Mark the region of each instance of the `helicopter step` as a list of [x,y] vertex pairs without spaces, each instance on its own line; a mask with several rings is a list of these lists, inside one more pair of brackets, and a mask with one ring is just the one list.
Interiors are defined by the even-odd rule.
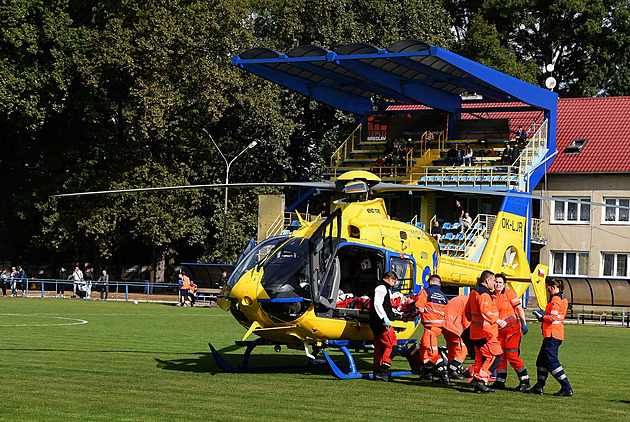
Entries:
[[[367,351],[374,347],[371,341],[329,341],[321,347],[314,347],[312,355],[305,349],[307,356],[307,362],[299,364],[288,364],[253,366],[249,366],[249,359],[253,350],[258,346],[267,345],[273,345],[275,350],[279,351],[281,344],[270,342],[261,337],[253,341],[238,341],[234,343],[238,346],[247,346],[239,366],[231,366],[211,343],[208,343],[215,361],[222,370],[233,373],[264,371],[279,369],[290,369],[310,367],[327,363],[333,375],[340,379],[355,379],[359,378],[368,379],[373,377],[373,373],[364,373],[358,372],[353,356],[348,348]],[[326,351],[326,348],[339,349],[344,355],[346,362],[334,361]],[[415,339],[398,340],[397,353],[404,356],[408,343],[416,343]],[[390,373],[392,377],[398,376],[411,375],[412,371],[399,371]],[[325,359],[316,359],[317,354],[321,351]]]

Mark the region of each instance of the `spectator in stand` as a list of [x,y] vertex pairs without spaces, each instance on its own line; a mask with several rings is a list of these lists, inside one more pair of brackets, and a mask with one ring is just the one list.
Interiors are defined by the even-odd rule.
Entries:
[[463,223],[463,219],[465,215],[464,209],[459,200],[456,200],[455,203],[456,207],[454,215],[455,219],[459,224],[461,228]]
[[452,145],[447,153],[446,161],[447,165],[455,165],[457,161],[457,150],[456,150],[454,145]]
[[465,153],[462,146],[460,145],[459,144],[456,154],[456,160],[455,165],[464,165],[464,159]]
[[503,165],[508,164],[508,165],[512,163],[512,152],[511,147],[509,143],[507,143],[505,148],[504,149],[501,154],[501,164]]
[[13,297],[17,297],[17,285],[18,273],[16,269],[16,267],[12,267],[9,280],[10,280],[11,288],[11,292]]
[[461,230],[462,233],[470,228],[472,224],[472,219],[469,214],[469,213],[466,212],[464,217],[462,221]]
[[391,138],[387,140],[386,143],[384,154],[386,155],[391,154],[394,148],[392,139]]
[[374,172],[380,175],[382,171],[382,167],[384,166],[384,160],[381,155],[379,155],[375,162],[375,167]]
[[464,153],[463,163],[464,167],[468,161],[468,163],[469,167],[473,165],[473,156],[474,154],[470,144],[466,144],[466,149]]
[[527,133],[523,128],[522,126],[519,126],[519,130],[516,133],[516,140],[519,145],[525,145],[525,144],[527,140]]
[[28,280],[25,271],[22,267],[18,265],[17,267],[18,277],[20,285],[20,287],[22,291],[21,295],[22,297],[26,297],[27,296],[28,284]]
[[517,143],[515,143],[512,149],[512,154],[511,161],[513,166],[519,166],[519,161],[520,151],[519,147]]
[[428,142],[432,142],[434,139],[434,135],[432,131],[427,131],[426,140]]
[[63,266],[59,270],[58,278],[57,283],[57,288],[56,297],[63,297],[65,292],[65,283],[68,279],[68,275],[66,270]]
[[78,265],[76,265],[71,277],[73,281],[73,294],[72,298],[77,296],[77,289],[79,285],[83,283],[84,277],[83,273],[80,269]]
[[0,274],[0,282],[3,294],[3,296],[7,297],[7,294],[6,294],[9,276],[6,269],[3,268]]
[[108,298],[109,286],[109,276],[106,271],[107,270],[102,270],[102,274],[99,277],[97,281],[99,282],[100,290],[100,300],[107,300]]
[[434,222],[434,226],[431,230],[431,235],[438,243],[443,235],[442,228],[437,220]]

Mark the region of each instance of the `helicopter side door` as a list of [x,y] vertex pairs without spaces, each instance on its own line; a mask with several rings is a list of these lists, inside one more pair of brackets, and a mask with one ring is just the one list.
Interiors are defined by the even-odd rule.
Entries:
[[339,262],[336,256],[338,247],[341,240],[341,209],[338,208],[325,220],[309,239],[309,253],[310,275],[311,294],[313,302],[317,305],[320,304],[331,310],[335,307],[340,280],[340,275]]

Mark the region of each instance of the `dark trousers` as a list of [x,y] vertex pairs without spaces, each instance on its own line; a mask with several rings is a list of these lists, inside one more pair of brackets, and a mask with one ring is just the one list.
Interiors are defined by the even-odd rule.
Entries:
[[559,361],[558,354],[558,350],[563,341],[550,337],[544,338],[536,363],[538,379],[537,380],[537,386],[542,389],[545,386],[547,377],[549,373],[565,388],[572,389],[565,372]]

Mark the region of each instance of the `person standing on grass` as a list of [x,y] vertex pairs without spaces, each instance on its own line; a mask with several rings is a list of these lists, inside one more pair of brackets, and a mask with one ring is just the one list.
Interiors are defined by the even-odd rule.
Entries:
[[80,269],[78,265],[76,265],[74,270],[71,276],[73,281],[73,296],[71,297],[76,297],[77,295],[77,289],[80,283],[82,283],[84,278],[83,272]]
[[390,297],[391,288],[395,285],[398,278],[397,274],[393,271],[389,271],[383,275],[383,279],[377,282],[370,298],[370,315],[369,324],[373,333],[374,350],[373,361],[373,379],[383,381],[391,381],[390,369],[392,352],[397,343],[396,333],[392,327],[391,322],[394,316]]
[[179,273],[178,278],[179,276],[180,298],[180,302],[177,306],[186,306],[186,301],[187,301],[190,288],[190,284],[191,282],[189,277],[182,273]]
[[20,285],[22,292],[22,297],[26,297],[27,293],[28,285],[28,281],[25,270],[20,266],[17,266],[17,270],[18,274],[17,278],[20,280]]
[[6,291],[7,293],[7,287],[9,275],[7,272],[7,270],[3,268],[1,273],[0,274],[0,282],[2,290],[3,296],[7,296]]
[[537,367],[538,379],[537,383],[530,389],[525,391],[525,393],[542,395],[545,384],[549,373],[560,383],[561,389],[552,395],[568,397],[573,395],[572,388],[558,357],[558,350],[564,339],[564,321],[568,307],[568,301],[563,292],[564,286],[564,280],[555,278],[547,278],[545,283],[547,292],[551,295],[551,299],[547,304],[545,312],[535,310],[534,314],[540,323],[542,321],[543,342],[536,363]]
[[98,280],[100,288],[100,300],[107,300],[108,298],[109,286],[109,275],[108,275],[106,270],[102,270],[102,273]]

